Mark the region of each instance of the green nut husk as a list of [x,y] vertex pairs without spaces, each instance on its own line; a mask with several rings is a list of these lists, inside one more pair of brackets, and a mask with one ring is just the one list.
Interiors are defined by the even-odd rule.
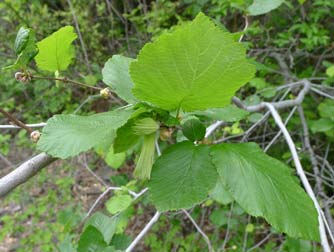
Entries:
[[155,132],[152,134],[148,135],[144,135],[143,143],[138,161],[136,167],[134,171],[134,176],[139,179],[150,179],[151,170],[153,165],[155,150],[155,142],[156,134]]
[[134,134],[139,135],[149,135],[156,132],[159,128],[159,124],[156,121],[149,117],[145,118],[143,118],[136,121],[132,127]]

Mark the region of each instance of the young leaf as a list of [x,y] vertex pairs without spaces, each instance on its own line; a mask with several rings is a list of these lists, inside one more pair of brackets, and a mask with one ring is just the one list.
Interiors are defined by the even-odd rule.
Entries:
[[17,58],[16,62],[12,65],[2,68],[5,70],[14,68],[21,69],[25,69],[30,62],[36,55],[38,52],[38,50],[36,46],[36,41],[35,34],[31,29],[22,27],[19,30],[15,41],[14,48]]
[[121,167],[124,163],[126,159],[126,153],[123,152],[119,153],[115,153],[113,149],[113,146],[111,146],[104,159],[107,164],[114,169],[117,169]]
[[131,104],[136,103],[136,99],[132,93],[133,83],[130,77],[129,70],[129,65],[134,59],[119,55],[115,55],[107,61],[104,66],[102,70],[103,80],[104,83],[111,87],[114,92],[121,98],[125,101]]
[[44,127],[41,138],[38,142],[38,149],[47,153],[52,156],[64,159],[78,154],[103,143],[111,145],[115,135],[115,130],[123,125],[128,119],[133,111],[131,110],[117,110],[115,111],[107,112],[88,116],[68,115],[56,115],[47,121],[47,125]]
[[279,231],[287,234],[292,237],[301,238],[319,241],[318,222],[317,213],[312,201],[300,186],[297,184],[288,167],[279,161],[266,155],[255,143],[247,143],[245,144],[221,144],[212,147],[212,156],[213,162],[216,167],[225,187],[240,206],[246,210],[250,215],[264,217],[273,227]]
[[203,139],[205,135],[206,131],[206,129],[199,119],[195,118],[193,119],[187,120],[182,126],[182,131],[185,137],[187,137],[187,139],[193,142],[195,141],[199,141]]
[[119,217],[118,215],[111,217],[107,216],[100,212],[97,212],[89,218],[85,224],[86,227],[92,226],[96,228],[103,236],[104,240],[107,244],[109,244],[113,236],[116,231],[117,225],[119,221]]
[[190,142],[186,141],[174,145],[166,150],[156,161],[152,170],[151,179],[148,184],[151,195],[151,200],[159,211],[177,210],[184,208],[189,208],[198,203],[206,199],[210,190],[215,186],[218,176],[215,168],[212,164],[210,156],[209,157],[210,150],[208,146],[202,145],[196,146]]
[[60,29],[41,41],[37,43],[38,48],[39,52],[35,58],[37,65],[40,69],[52,72],[61,71],[66,70],[75,55],[74,47],[72,43],[77,37],[76,33],[74,33],[74,29],[71,25],[60,28]]
[[107,210],[112,214],[115,214],[123,211],[128,208],[131,204],[132,200],[131,196],[127,195],[117,195],[115,196],[114,196],[107,201],[106,206]]
[[18,32],[15,41],[14,48],[16,55],[19,55],[23,50],[26,46],[29,40],[29,35],[31,32],[31,30],[27,28],[23,27],[21,27]]
[[135,85],[133,91],[135,96],[143,101],[149,102],[161,108],[168,110],[174,110],[181,107],[184,111],[204,110],[208,108],[217,107],[223,107],[230,103],[231,98],[238,89],[253,77],[255,67],[246,60],[245,55],[245,49],[241,44],[234,41],[232,34],[224,31],[218,27],[207,17],[203,13],[199,13],[195,20],[180,27],[170,34],[164,34],[158,38],[155,42],[146,44],[140,52],[136,61],[132,62],[130,66],[130,74]]
[[249,15],[253,16],[260,15],[267,13],[279,7],[283,2],[283,0],[254,0],[253,4],[248,7],[248,9]]

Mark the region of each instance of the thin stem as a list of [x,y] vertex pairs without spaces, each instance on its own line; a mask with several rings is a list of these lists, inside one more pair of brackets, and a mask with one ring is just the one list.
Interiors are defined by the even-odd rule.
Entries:
[[102,88],[88,85],[81,82],[76,81],[69,79],[66,77],[50,77],[38,76],[32,75],[31,78],[34,79],[38,79],[53,80],[62,81],[60,82],[68,83],[81,86],[83,87],[90,88],[96,90],[102,90]]
[[[46,126],[46,123],[42,122],[42,123],[30,124],[26,124],[24,125],[30,128],[40,128]],[[18,129],[22,128],[22,127],[15,125],[0,125],[0,129]]]
[[182,209],[182,210],[185,214],[195,227],[197,230],[202,236],[206,242],[209,250],[209,252],[213,252],[214,251],[212,247],[211,243],[208,237],[204,232],[198,225],[194,219],[192,217],[186,210]]
[[155,214],[147,224],[137,236],[127,248],[125,251],[126,252],[131,252],[136,246],[139,242],[146,234],[151,228],[155,222],[157,222],[161,214],[158,210]]
[[21,128],[24,129],[30,134],[34,131],[33,130],[22,122],[17,119],[14,117],[12,115],[1,108],[0,109],[0,113],[1,113],[16,125]]

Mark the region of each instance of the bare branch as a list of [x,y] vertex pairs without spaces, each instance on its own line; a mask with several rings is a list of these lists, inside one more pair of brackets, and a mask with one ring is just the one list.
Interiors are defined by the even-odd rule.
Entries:
[[209,252],[213,252],[214,251],[212,247],[211,243],[208,237],[204,232],[199,226],[196,222],[192,217],[186,210],[182,209],[182,210],[185,214],[195,227],[197,230],[202,236],[206,242],[209,250]]
[[[43,123],[29,124],[25,124],[27,127],[32,128],[38,128],[46,126],[46,123],[42,122]],[[0,129],[19,129],[22,128],[16,125],[0,125]]]
[[[302,90],[301,90],[296,98],[292,100],[287,100],[270,103],[275,109],[283,109],[285,108],[297,106],[297,105],[301,104],[304,99],[305,95],[309,92],[311,83],[307,80],[305,79],[301,82],[303,82],[304,86]],[[258,112],[262,111],[267,108],[266,107],[266,103],[263,102],[256,105],[248,106],[246,106],[242,103],[240,99],[236,97],[233,97],[232,100],[235,105],[250,112]]]
[[298,155],[295,145],[291,137],[280,116],[275,108],[272,104],[268,103],[263,104],[268,108],[272,115],[277,125],[278,125],[282,132],[290,149],[297,172],[306,191],[312,200],[318,213],[319,229],[320,236],[322,245],[325,252],[330,252],[331,250],[327,238],[324,223],[322,216],[322,210],[315,196],[311,186],[305,174],[300,161]]
[[0,108],[0,113],[1,113],[16,125],[20,128],[24,129],[30,134],[31,134],[33,130],[29,127],[14,117],[9,113],[4,110],[5,109]]
[[125,251],[126,252],[131,252],[136,246],[139,241],[143,238],[153,225],[156,221],[157,222],[161,214],[159,211],[157,211],[150,221],[147,224],[137,236],[128,247]]
[[17,168],[10,173],[6,175],[0,179],[0,197],[4,196],[21,184],[25,182],[46,166],[53,162],[55,159],[48,155],[44,153],[41,153],[32,158],[25,162]]

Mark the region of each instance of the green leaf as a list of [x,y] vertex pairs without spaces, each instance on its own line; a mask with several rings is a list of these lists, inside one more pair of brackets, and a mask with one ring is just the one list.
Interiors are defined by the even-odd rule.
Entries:
[[214,209],[210,215],[209,219],[215,226],[220,227],[227,224],[229,220],[228,221],[228,217],[229,211],[222,209]]
[[250,215],[264,217],[274,228],[289,235],[289,236],[319,241],[318,222],[317,213],[312,201],[304,191],[295,181],[289,168],[279,161],[266,155],[255,143],[247,143],[245,144],[222,144],[212,147],[212,153],[213,162],[216,167],[224,185],[239,205],[247,211]]
[[334,121],[328,118],[320,118],[319,120],[311,121],[308,122],[310,126],[310,128],[313,133],[320,132],[327,132],[334,129]]
[[320,116],[324,118],[329,118],[334,121],[334,101],[329,99],[325,99],[320,105],[319,103],[318,109]]
[[61,241],[57,247],[58,251],[61,252],[76,252],[76,250],[73,245],[72,242],[71,235],[67,233],[66,232],[65,238]]
[[139,141],[140,137],[133,132],[132,128],[134,120],[130,120],[116,131],[116,136],[114,142],[114,152],[117,153],[121,153],[126,151],[132,147]]
[[106,206],[107,210],[112,214],[115,214],[121,212],[125,210],[131,205],[132,201],[132,200],[131,196],[127,195],[115,195],[107,201]]
[[326,74],[330,77],[334,77],[334,65],[331,66],[326,69]]
[[205,116],[211,119],[216,120],[220,120],[226,122],[233,122],[241,120],[245,118],[249,113],[248,111],[241,109],[233,105],[229,105],[223,108],[214,108],[203,111],[197,111],[190,113],[192,114]]
[[232,34],[224,31],[218,27],[207,17],[201,13],[191,22],[178,27],[173,33],[165,33],[152,43],[146,44],[140,52],[136,61],[132,62],[130,66],[130,74],[135,85],[133,91],[135,96],[143,101],[149,102],[163,109],[170,110],[174,110],[180,108],[186,111],[204,110],[208,108],[217,107],[223,107],[230,103],[231,98],[238,89],[254,76],[255,67],[245,59],[245,48],[241,44],[234,41]]
[[129,67],[130,63],[134,61],[134,59],[119,55],[115,55],[107,61],[104,66],[102,70],[103,80],[104,83],[111,87],[114,92],[121,98],[125,101],[131,104],[136,103],[136,99],[132,93],[133,83],[130,76],[129,71]]
[[199,119],[195,118],[193,119],[187,120],[182,126],[182,131],[184,135],[188,139],[193,142],[195,141],[199,141],[203,139],[205,135],[206,131],[206,129]]
[[15,41],[14,46],[14,50],[16,54],[17,55],[18,55],[23,51],[27,44],[29,40],[29,35],[31,32],[31,30],[27,28],[23,27],[21,27],[18,32]]
[[252,6],[251,4],[248,8],[249,15],[252,16],[261,15],[269,12],[279,7],[284,1],[282,0],[254,0]]
[[102,234],[100,233],[98,229],[93,226],[88,226],[85,230],[81,235],[78,244],[77,252],[92,252],[103,251],[107,246],[107,245]]
[[27,28],[21,27],[18,32],[15,42],[14,47],[15,52],[17,56],[17,60],[16,61],[13,65],[7,66],[3,68],[4,70],[13,69],[26,69],[27,66],[36,55],[38,52],[38,50],[36,46],[36,41],[35,34],[31,29]]
[[96,114],[88,116],[68,115],[56,115],[47,121],[47,125],[43,129],[41,138],[38,142],[38,149],[47,153],[52,156],[64,159],[78,154],[91,148],[101,144],[107,145],[111,145],[115,135],[115,130],[123,125],[128,119],[132,112],[132,110],[117,110],[114,111]]
[[103,236],[104,240],[108,245],[116,231],[117,225],[119,221],[119,219],[118,215],[111,217],[107,216],[100,212],[97,212],[89,218],[86,223],[86,227],[92,226],[96,228]]
[[126,153],[123,152],[119,153],[115,153],[113,147],[114,146],[111,146],[104,159],[107,164],[114,169],[117,169],[121,167],[124,163],[126,159]]
[[125,250],[131,244],[132,240],[133,239],[129,236],[125,234],[117,234],[115,236],[114,234],[112,241],[111,240],[112,247],[113,245],[116,249]]
[[231,195],[226,189],[223,183],[222,184],[222,179],[218,179],[216,185],[212,191],[210,195],[212,199],[213,199],[218,202],[224,205],[226,205],[232,202],[233,201],[233,197]]
[[267,85],[268,87],[268,83],[264,80],[266,79],[260,78],[253,78],[249,83],[251,87],[255,87],[257,90],[265,88]]
[[196,146],[190,142],[186,141],[181,143],[176,144],[167,149],[156,161],[152,170],[151,179],[148,184],[151,195],[151,200],[159,211],[177,210],[184,208],[189,208],[198,203],[206,199],[210,190],[215,186],[218,176],[215,168],[212,164],[209,154],[211,149],[207,146],[203,145]]
[[77,37],[72,26],[65,26],[60,29],[41,41],[37,43],[38,48],[39,52],[35,58],[37,65],[40,69],[52,72],[58,71],[62,71],[66,70],[75,55],[74,47],[72,43]]

